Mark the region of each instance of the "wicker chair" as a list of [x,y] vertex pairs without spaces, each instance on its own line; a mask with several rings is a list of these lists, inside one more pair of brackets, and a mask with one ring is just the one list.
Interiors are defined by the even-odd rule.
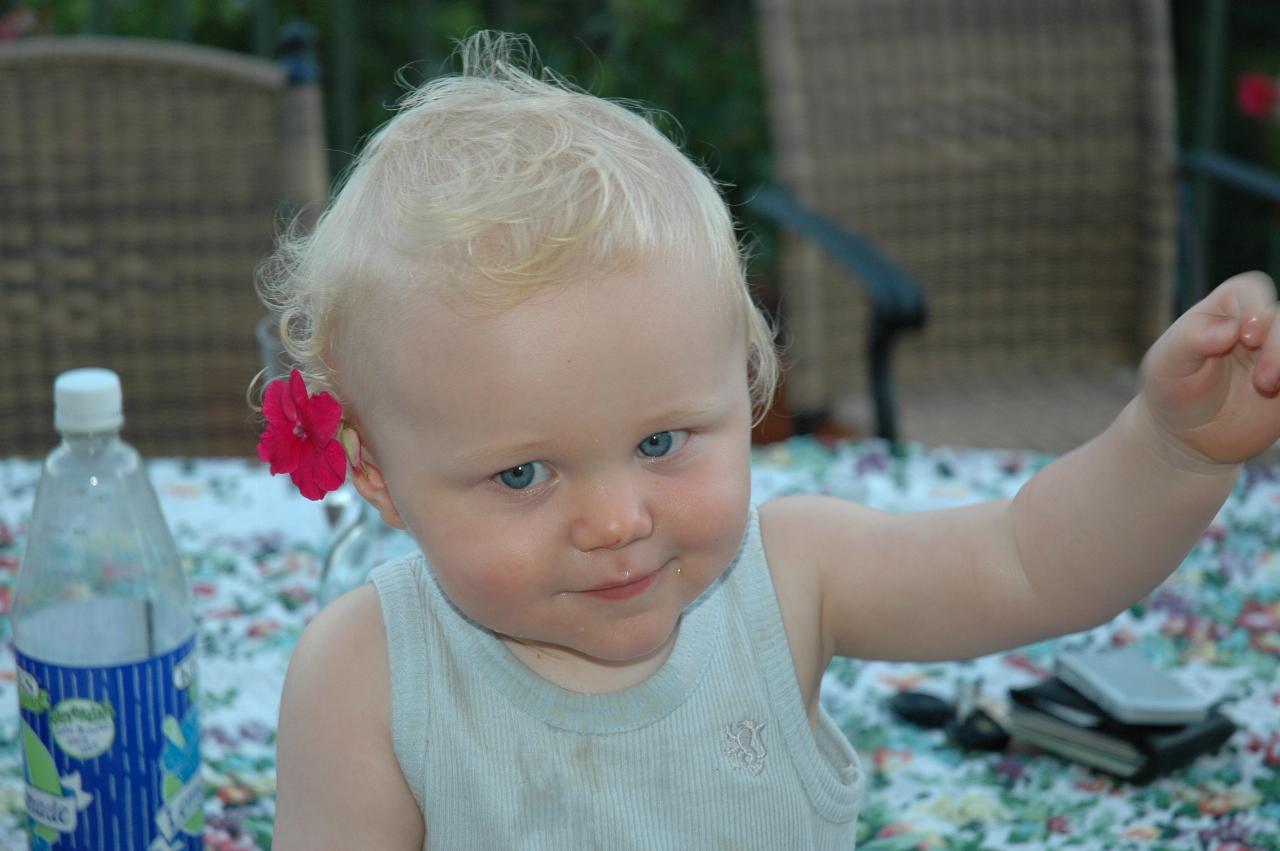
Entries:
[[810,420],[834,410],[871,432],[867,390],[875,401],[876,434],[933,444],[1067,451],[1102,430],[1133,394],[1139,357],[1173,317],[1175,151],[1167,0],[756,0],[778,177],[783,187],[760,192],[755,207],[783,223],[780,287],[791,364],[786,393],[791,410]]
[[254,269],[269,252],[281,217],[322,201],[328,185],[318,88],[275,62],[187,44],[116,38],[40,38],[0,46],[0,186],[0,442],[6,454],[38,455],[53,446],[51,388],[57,372],[84,365],[104,365],[120,373],[125,393],[125,437],[150,455],[252,455],[256,433],[245,401],[246,388],[259,366],[254,322],[264,313],[254,290]]

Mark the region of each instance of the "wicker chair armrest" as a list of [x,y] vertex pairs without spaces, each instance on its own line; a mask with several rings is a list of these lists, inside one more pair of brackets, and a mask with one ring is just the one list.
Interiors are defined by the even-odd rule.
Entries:
[[874,323],[886,331],[922,327],[926,318],[926,297],[921,287],[905,270],[862,236],[844,229],[829,219],[806,209],[786,191],[776,187],[762,187],[747,204],[751,209],[777,223],[813,240],[839,262],[861,283],[872,303]]
[[1206,176],[1265,200],[1280,204],[1280,173],[1252,165],[1219,153],[1206,151],[1188,151],[1179,155],[1177,166],[1182,176]]
[[758,190],[748,204],[756,212],[815,241],[848,270],[862,285],[873,305],[868,339],[869,377],[876,414],[876,435],[893,443],[898,440],[896,408],[891,372],[892,348],[900,332],[923,327],[927,314],[925,292],[908,273],[866,239],[805,208],[788,193],[776,187],[765,187]]

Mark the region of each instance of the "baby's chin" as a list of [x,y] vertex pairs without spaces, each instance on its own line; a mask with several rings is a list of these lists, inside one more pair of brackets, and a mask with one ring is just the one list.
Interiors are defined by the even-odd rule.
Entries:
[[662,634],[631,641],[615,641],[599,642],[596,646],[584,647],[581,652],[584,657],[605,666],[617,666],[638,665],[653,661],[658,657],[665,659],[674,643],[678,627],[678,622]]
[[565,643],[515,638],[501,634],[497,635],[521,662],[544,678],[575,691],[602,692],[617,691],[640,683],[659,670],[670,654],[677,637],[679,620],[679,615],[668,628],[650,628],[643,631],[615,631],[589,638],[585,636],[560,639]]

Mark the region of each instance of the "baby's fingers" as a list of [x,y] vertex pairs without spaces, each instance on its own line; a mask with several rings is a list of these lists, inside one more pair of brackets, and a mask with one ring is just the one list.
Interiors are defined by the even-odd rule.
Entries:
[[1206,312],[1216,316],[1232,317],[1232,322],[1237,325],[1239,342],[1252,353],[1247,361],[1252,363],[1252,381],[1255,388],[1264,395],[1274,395],[1280,385],[1280,322],[1276,322],[1276,292],[1270,278],[1261,272],[1247,272],[1229,279],[1204,301]]
[[1259,336],[1257,343],[1252,342],[1249,328],[1242,330],[1242,338],[1246,345],[1257,348],[1253,366],[1253,384],[1260,393],[1269,396],[1275,395],[1280,389],[1280,322],[1276,322],[1276,308],[1274,303],[1264,316],[1259,318],[1257,324],[1259,331],[1264,325],[1266,328],[1265,337]]
[[1222,357],[1231,351],[1240,339],[1240,322],[1235,316],[1213,313],[1206,311],[1193,311],[1182,316],[1169,332],[1158,341],[1152,352],[1156,362],[1161,364],[1160,372],[1171,378],[1180,378],[1197,374],[1210,359]]
[[[1260,272],[1249,272],[1229,278],[1179,319],[1157,344],[1155,353],[1169,377],[1190,376],[1200,371],[1209,360],[1228,355],[1239,342],[1251,349],[1262,347],[1269,337],[1274,326],[1275,294],[1270,279]],[[1280,357],[1275,364],[1280,376]]]
[[1276,293],[1271,279],[1262,272],[1252,271],[1233,276],[1219,286],[1195,310],[1202,308],[1215,315],[1235,317],[1239,322],[1240,340],[1249,348],[1257,348],[1264,343],[1270,330],[1275,311]]

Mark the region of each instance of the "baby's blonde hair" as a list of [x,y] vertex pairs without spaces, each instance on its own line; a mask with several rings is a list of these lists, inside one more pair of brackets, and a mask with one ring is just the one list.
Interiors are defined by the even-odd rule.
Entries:
[[745,278],[745,265],[730,214],[713,181],[656,128],[645,114],[576,89],[545,69],[536,77],[537,58],[527,38],[482,30],[459,45],[462,73],[435,78],[401,99],[394,116],[371,137],[353,162],[344,184],[311,231],[287,233],[259,276],[259,290],[266,305],[278,312],[284,343],[314,389],[337,390],[331,355],[341,316],[372,287],[429,288],[454,302],[497,312],[512,307],[546,285],[617,273],[629,264],[657,259],[705,265],[737,314],[747,335],[751,400],[759,417],[769,408],[779,375],[771,327],[752,300]]

